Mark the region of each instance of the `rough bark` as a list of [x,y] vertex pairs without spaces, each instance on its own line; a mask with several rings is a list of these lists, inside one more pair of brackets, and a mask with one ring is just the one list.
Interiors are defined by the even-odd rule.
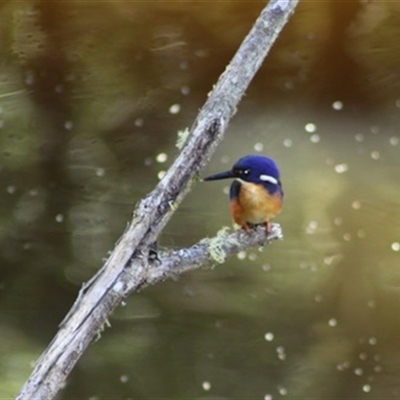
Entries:
[[221,235],[208,241],[201,242],[191,248],[161,255],[159,261],[148,259],[154,243],[176,208],[188,191],[202,167],[207,163],[223,136],[229,121],[236,112],[236,108],[250,82],[297,4],[299,0],[271,0],[261,13],[255,24],[213,89],[190,130],[189,136],[181,152],[169,170],[153,191],[138,203],[134,211],[132,220],[103,267],[99,271],[88,283],[84,284],[74,305],[61,324],[58,332],[36,363],[34,370],[18,396],[18,400],[36,399],[51,400],[63,385],[70,372],[96,334],[101,330],[110,314],[125,297],[144,286],[191,269],[222,261],[225,256],[281,236],[279,225],[273,225],[273,230],[266,239],[264,229],[259,229],[247,235],[243,232]]

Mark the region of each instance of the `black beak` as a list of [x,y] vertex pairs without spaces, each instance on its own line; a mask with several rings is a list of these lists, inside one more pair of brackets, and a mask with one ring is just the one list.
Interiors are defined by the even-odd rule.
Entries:
[[233,172],[231,171],[226,171],[210,176],[209,176],[203,179],[205,181],[221,180],[222,179],[235,178],[235,176]]

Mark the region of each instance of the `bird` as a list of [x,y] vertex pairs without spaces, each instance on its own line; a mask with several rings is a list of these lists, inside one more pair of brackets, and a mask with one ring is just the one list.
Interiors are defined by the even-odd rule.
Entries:
[[283,200],[284,194],[282,184],[280,180],[280,173],[278,165],[273,159],[263,155],[256,155],[250,154],[239,159],[230,170],[206,177],[203,181],[212,181],[231,178],[233,181],[230,187],[230,209],[234,222],[243,228],[247,233],[251,232],[251,228],[262,224],[264,225],[268,234],[270,231],[270,221],[281,212],[283,205]]

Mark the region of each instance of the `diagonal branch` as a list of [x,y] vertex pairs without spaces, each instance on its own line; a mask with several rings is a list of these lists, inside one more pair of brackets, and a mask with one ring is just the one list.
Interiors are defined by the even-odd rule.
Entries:
[[[161,279],[180,272],[178,267],[162,270],[156,267],[154,262],[149,261],[149,251],[176,208],[190,189],[191,185],[201,169],[207,162],[222,139],[229,121],[235,113],[238,104],[251,81],[297,4],[299,0],[271,0],[263,10],[250,32],[218,81],[190,130],[189,138],[181,152],[169,170],[153,191],[137,204],[131,222],[115,247],[106,263],[90,281],[83,286],[73,307],[62,323],[58,332],[37,362],[31,376],[25,384],[17,398],[19,400],[36,399],[50,400],[55,396],[74,366],[93,338],[105,323],[109,315],[124,298],[135,290],[151,283],[150,276],[157,276]],[[230,249],[227,253],[259,244],[261,234],[260,230],[246,237],[240,231],[231,235],[239,243],[227,242]],[[199,266],[209,261],[207,246],[203,244],[203,261],[193,258],[186,269]],[[170,254],[170,258],[177,257],[180,253]],[[167,263],[162,257],[161,267]]]

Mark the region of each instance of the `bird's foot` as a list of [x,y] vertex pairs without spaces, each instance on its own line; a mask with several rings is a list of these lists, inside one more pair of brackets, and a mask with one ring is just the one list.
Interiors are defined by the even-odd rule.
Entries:
[[248,222],[243,225],[242,228],[248,233],[255,229],[259,226],[261,226],[265,227],[266,232],[267,236],[270,232],[271,234],[271,224],[269,221],[265,221],[264,223],[257,224],[253,224]]

